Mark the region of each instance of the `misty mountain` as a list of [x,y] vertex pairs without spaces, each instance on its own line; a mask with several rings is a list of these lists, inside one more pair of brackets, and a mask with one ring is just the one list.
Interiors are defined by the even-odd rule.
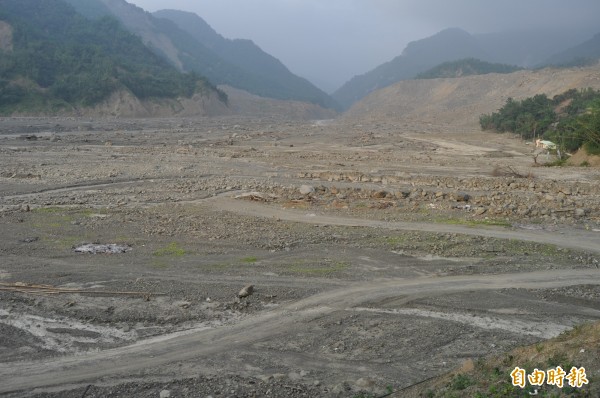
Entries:
[[445,62],[468,58],[475,58],[487,61],[494,61],[493,57],[486,51],[476,38],[463,30],[456,28],[451,28],[440,32],[428,38],[409,43],[401,55],[367,73],[353,78],[333,94],[334,99],[343,106],[347,108],[373,91],[390,85],[402,80],[410,79],[425,71]]
[[549,28],[533,30],[523,30],[473,35],[488,53],[493,54],[494,62],[499,62],[507,64],[530,68],[538,66],[553,55],[563,50],[579,44],[586,40],[596,32],[587,27],[583,27],[580,29],[553,29]]
[[[285,92],[294,93],[305,100],[322,97],[323,93],[306,80],[291,73],[279,60],[265,52],[250,40],[237,39],[233,40],[227,39],[218,33],[197,14],[174,10],[161,10],[153,14],[155,17],[168,19],[173,22],[179,27],[188,33],[195,39],[214,52],[222,59],[243,70],[264,79],[273,89],[278,88],[281,96],[285,96]],[[315,102],[314,99],[308,102]]]
[[557,53],[545,60],[542,66],[551,65],[561,66],[580,65],[595,63],[600,59],[600,32],[590,39],[576,46],[567,49],[561,52]]
[[[574,56],[593,58],[594,50],[593,40],[574,51],[573,55],[566,54],[558,55],[560,51],[580,44],[594,33],[589,26],[565,30],[550,28],[531,30],[525,30],[473,35],[459,29],[451,29],[445,30],[429,38],[410,43],[401,55],[365,74],[352,79],[334,93],[333,97],[346,108],[369,93],[377,89],[388,86],[400,80],[411,79],[443,63],[453,62],[465,58],[475,58],[485,62],[498,63],[528,68],[539,66],[543,63],[557,65]],[[555,60],[550,58],[556,54]]]
[[592,88],[596,90],[600,89],[599,68],[595,67],[530,70],[523,70],[508,74],[474,75],[460,78],[419,80],[413,79],[405,80],[375,92],[358,102],[341,117],[345,122],[358,123],[368,120],[386,120],[390,123],[402,123],[408,128],[425,124],[436,126],[444,125],[444,129],[457,132],[480,128],[479,119],[481,115],[495,112],[506,104],[507,98],[512,98],[517,101],[543,94],[550,98],[564,93],[568,90]]
[[[195,74],[183,74],[145,46],[140,39],[121,27],[120,23],[113,18],[105,17],[91,21],[81,15],[67,3],[62,0],[0,0],[0,18],[3,22],[6,42],[11,41],[0,52],[0,112],[5,113],[53,112],[95,106],[115,93],[126,92],[135,99],[192,97],[196,93],[209,95],[218,91],[207,80]],[[221,93],[224,101],[225,94]]]
[[306,80],[294,75],[276,59],[265,53],[251,42],[244,40],[227,40],[214,31],[207,23],[194,14],[175,12],[165,12],[154,15],[123,0],[68,0],[84,14],[89,16],[99,13],[103,7],[120,20],[127,29],[142,38],[143,42],[155,52],[165,58],[181,71],[194,71],[208,78],[215,85],[228,85],[261,96],[275,99],[305,101],[331,108],[337,106],[332,98]]

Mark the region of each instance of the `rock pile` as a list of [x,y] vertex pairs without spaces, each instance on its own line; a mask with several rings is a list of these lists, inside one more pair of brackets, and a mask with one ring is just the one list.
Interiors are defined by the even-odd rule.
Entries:
[[[476,216],[487,215],[501,217],[536,218],[547,219],[600,221],[600,185],[584,182],[561,182],[540,179],[497,177],[479,177],[463,178],[424,176],[405,176],[371,175],[354,172],[342,173],[321,172],[299,173],[298,178],[322,181],[323,183],[314,188],[316,195],[348,201],[356,200],[373,199],[398,201],[398,205],[409,203],[416,205],[431,205],[439,209],[460,209],[473,211]],[[370,183],[362,186],[349,186],[348,182]],[[341,182],[340,186],[331,185],[331,182]]]

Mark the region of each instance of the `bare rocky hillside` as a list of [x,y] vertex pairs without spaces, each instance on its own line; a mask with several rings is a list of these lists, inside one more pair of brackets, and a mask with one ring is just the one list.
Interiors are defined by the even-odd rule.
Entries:
[[135,118],[154,117],[187,116],[208,116],[227,115],[231,113],[227,105],[219,100],[217,94],[213,93],[206,95],[197,94],[190,98],[166,99],[158,99],[142,100],[136,97],[130,92],[122,89],[121,91],[113,93],[110,97],[95,107],[81,109],[77,112],[83,115],[101,117]]
[[503,106],[507,98],[522,99],[539,94],[553,96],[574,88],[591,88],[600,89],[600,65],[588,68],[558,69],[547,69],[536,71],[521,71],[510,74],[492,74],[455,78],[423,80],[407,80],[373,93],[355,105],[344,115],[344,119],[349,121],[374,122],[380,121],[395,122],[402,120],[405,124],[414,121],[415,126],[424,124],[443,125],[447,128],[478,128],[478,121],[481,114],[494,112]]
[[[101,117],[136,118],[185,117],[211,117],[240,115],[256,117],[274,117],[295,120],[307,120],[330,119],[336,117],[336,112],[311,103],[279,100],[256,96],[245,91],[222,85],[220,88],[228,95],[228,104],[221,102],[216,94],[204,95],[197,94],[191,98],[141,100],[128,91],[124,90],[116,92],[103,102],[92,108],[82,108],[72,111],[72,115]],[[67,113],[65,116],[72,116]]]
[[276,116],[296,120],[314,120],[331,119],[336,116],[336,112],[311,103],[291,100],[280,100],[262,97],[250,93],[246,91],[227,86],[220,86],[219,88],[228,94],[229,102],[229,109],[235,115],[240,115],[256,117],[267,117]]

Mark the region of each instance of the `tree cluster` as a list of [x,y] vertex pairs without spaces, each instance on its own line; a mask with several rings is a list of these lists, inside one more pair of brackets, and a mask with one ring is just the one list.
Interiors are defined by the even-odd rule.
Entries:
[[573,151],[585,145],[588,152],[600,153],[600,91],[589,88],[582,90],[571,89],[550,99],[546,95],[541,94],[519,101],[508,98],[504,106],[495,113],[480,115],[480,123],[482,130],[493,130],[499,132],[510,132],[518,134],[524,139],[534,139],[541,138],[553,141],[566,151]]

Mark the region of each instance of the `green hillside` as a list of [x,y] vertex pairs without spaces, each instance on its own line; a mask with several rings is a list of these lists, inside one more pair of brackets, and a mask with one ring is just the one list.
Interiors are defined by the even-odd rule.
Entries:
[[263,51],[249,40],[229,40],[216,33],[205,21],[195,14],[177,11],[160,12],[152,14],[124,0],[65,0],[70,3],[82,14],[92,19],[108,15],[117,18],[129,32],[139,37],[148,48],[182,72],[195,72],[205,77],[214,85],[228,85],[262,97],[284,100],[293,100],[313,103],[328,108],[336,108],[336,103],[332,98],[306,80],[291,73],[280,61]]
[[458,61],[446,62],[416,76],[417,79],[450,78],[462,77],[472,75],[479,75],[493,73],[511,73],[523,69],[516,66],[496,63],[491,63],[472,58],[467,58]]
[[[72,6],[61,0],[0,0],[0,20],[9,24],[13,31],[12,50],[1,51],[0,64],[0,113],[53,111],[97,104],[118,90],[127,89],[140,99],[190,97],[197,92],[207,92],[216,90],[207,80],[195,74],[182,74],[146,47],[141,40],[124,29],[117,20],[110,17],[89,20],[75,11]],[[225,100],[224,94],[220,97]]]

